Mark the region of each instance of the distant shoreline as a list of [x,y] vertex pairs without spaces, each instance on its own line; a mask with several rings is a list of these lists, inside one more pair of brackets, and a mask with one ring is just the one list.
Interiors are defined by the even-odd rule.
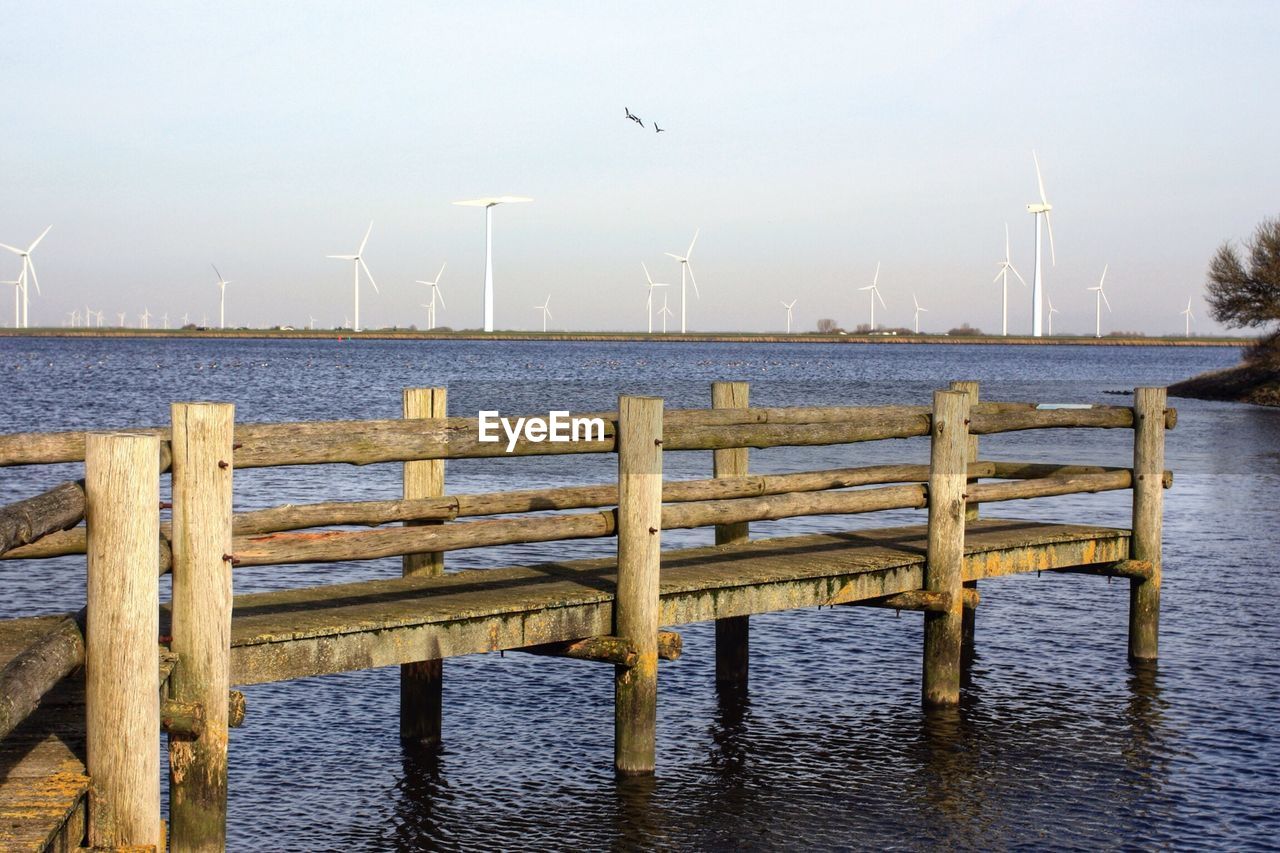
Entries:
[[581,332],[535,332],[501,331],[490,333],[475,331],[440,332],[399,329],[366,330],[355,334],[349,330],[211,329],[67,329],[36,328],[32,329],[0,329],[0,337],[64,338],[245,339],[285,340],[488,340],[493,341],[734,343],[988,345],[1165,346],[1202,347],[1244,347],[1252,339],[1232,337],[1108,337],[1060,336],[1036,338],[1029,336],[861,335],[750,333],[691,333]]

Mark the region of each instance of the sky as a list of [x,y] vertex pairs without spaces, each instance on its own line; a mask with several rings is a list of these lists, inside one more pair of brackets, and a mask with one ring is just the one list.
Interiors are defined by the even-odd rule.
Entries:
[[[426,280],[446,261],[438,323],[472,329],[482,322],[484,212],[450,202],[480,196],[518,194],[535,200],[493,211],[497,327],[540,329],[538,305],[549,295],[554,330],[644,330],[646,263],[678,314],[680,267],[663,253],[682,253],[700,227],[691,263],[702,295],[687,294],[690,331],[775,331],[786,323],[781,301],[796,300],[795,329],[810,330],[823,317],[850,328],[870,320],[866,286],[880,263],[878,324],[911,326],[913,294],[925,308],[921,329],[941,332],[963,323],[998,332],[1001,287],[993,282],[1009,225],[1014,265],[1031,281],[1037,150],[1052,211],[1057,263],[1043,262],[1056,331],[1093,332],[1094,286],[1108,264],[1103,331],[1181,332],[1188,298],[1200,333],[1218,332],[1201,299],[1212,252],[1280,213],[1280,114],[1272,103],[1280,68],[1280,3],[1233,3],[688,3],[638,3],[7,3],[0,39],[0,242],[25,246],[52,223],[34,257],[43,293],[31,293],[31,325],[61,325],[85,305],[136,326],[141,312],[217,322],[216,264],[227,279],[227,325],[338,325],[352,316],[351,266],[324,256],[354,252],[372,220],[365,258],[380,291],[361,285],[362,326],[425,325]],[[1030,330],[1030,292],[1010,285],[1010,332]],[[0,252],[0,280],[17,277],[19,259]],[[0,291],[0,323],[13,325],[8,288]],[[624,117],[624,106],[646,121],[644,129]]]

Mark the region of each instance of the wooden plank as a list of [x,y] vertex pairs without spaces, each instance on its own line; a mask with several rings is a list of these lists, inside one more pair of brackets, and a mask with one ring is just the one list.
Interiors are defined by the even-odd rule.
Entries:
[[[570,640],[612,633],[615,560],[604,558],[525,567],[463,572],[436,578],[399,578],[237,597],[232,636],[232,682],[247,684]],[[922,588],[926,537],[923,525],[844,533],[777,538],[736,545],[669,551],[662,555],[660,624],[672,626],[718,618],[856,601]],[[1056,525],[1013,520],[976,521],[965,542],[964,580],[1126,559],[1128,555],[1129,531],[1081,525]]]

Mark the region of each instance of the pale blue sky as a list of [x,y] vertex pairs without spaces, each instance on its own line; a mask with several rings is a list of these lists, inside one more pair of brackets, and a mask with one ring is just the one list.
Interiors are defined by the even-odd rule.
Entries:
[[[4,107],[0,121],[0,242],[26,244],[49,222],[55,227],[35,255],[44,295],[32,300],[32,325],[57,325],[76,306],[116,311],[218,316],[212,260],[228,278],[228,324],[335,324],[351,314],[350,269],[323,255],[353,252],[370,219],[376,221],[365,257],[383,292],[361,294],[364,326],[424,324],[422,279],[448,260],[440,322],[460,328],[480,324],[484,213],[449,202],[486,194],[529,195],[535,203],[495,210],[496,325],[535,329],[548,292],[557,329],[641,329],[644,325],[643,260],[660,279],[678,281],[678,268],[661,253],[683,251],[696,226],[703,229],[693,259],[703,298],[689,305],[694,330],[777,330],[785,320],[779,299],[795,299],[798,329],[830,316],[849,327],[868,320],[864,286],[881,260],[882,322],[910,326],[912,291],[927,308],[925,330],[944,330],[965,320],[990,332],[999,328],[999,287],[991,283],[1009,222],[1016,266],[1031,278],[1035,147],[1053,205],[1059,264],[1045,273],[1057,330],[1092,331],[1094,285],[1105,263],[1113,307],[1103,329],[1182,330],[1180,311],[1192,295],[1202,331],[1212,329],[1200,299],[1207,260],[1222,239],[1246,236],[1261,218],[1280,214],[1280,116],[1271,106],[1280,69],[1280,6],[1273,3],[988,3],[984,4],[540,3],[83,4],[10,2],[0,40]],[[1012,287],[1010,331],[1029,329],[1029,294]],[[8,289],[0,293],[0,321],[12,325]],[[647,121],[645,130],[623,119],[624,104]],[[0,279],[18,271],[0,256]]]

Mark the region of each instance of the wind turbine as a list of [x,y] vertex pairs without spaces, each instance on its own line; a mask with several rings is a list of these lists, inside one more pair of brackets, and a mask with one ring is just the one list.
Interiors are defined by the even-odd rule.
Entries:
[[681,334],[686,333],[687,304],[686,297],[686,270],[694,286],[696,298],[700,299],[700,295],[690,263],[690,259],[693,248],[701,229],[697,228],[688,248],[683,256],[672,253],[664,253],[678,261],[681,265]]
[[887,308],[878,290],[878,277],[880,270],[880,262],[878,262],[872,285],[864,287],[858,289],[861,291],[870,291],[871,313],[871,318],[870,327],[872,332],[875,332],[874,308],[876,300],[879,299],[882,306]]
[[915,327],[914,331],[917,336],[920,332],[919,323],[919,316],[921,312],[926,312],[929,310],[920,306],[915,294],[913,292],[913,301],[915,308]]
[[780,303],[786,310],[786,333],[791,335],[793,315],[793,310],[794,306],[798,300],[793,299],[790,303],[780,302]]
[[168,316],[167,312],[162,314],[162,328],[166,330],[168,329]]
[[184,313],[181,318],[183,328],[190,324],[189,315],[188,313]]
[[149,329],[149,322],[151,315],[148,308],[144,308],[144,312],[140,315],[141,327],[144,329]]
[[218,278],[218,285],[220,289],[220,329],[225,329],[225,287],[232,282],[224,280],[214,264],[211,263],[211,266],[214,270]]
[[362,255],[371,231],[373,222],[371,221],[369,226],[357,252],[351,255],[337,255],[325,256],[332,259],[347,260],[353,261],[353,269],[354,319],[353,332],[361,332],[359,316],[359,294],[360,272],[362,267],[375,292],[379,292],[375,282],[363,259]]
[[655,287],[668,287],[668,283],[654,283],[646,265],[642,261],[642,269],[644,270],[648,284],[646,306],[648,326],[648,333],[652,335],[653,329],[653,292]]
[[1090,291],[1096,292],[1095,303],[1096,301],[1096,318],[1095,337],[1100,338],[1100,315],[1103,302],[1107,304],[1109,313],[1112,309],[1103,289],[1105,278],[1109,265],[1104,265],[1104,269],[1098,285],[1095,287],[1086,288]]
[[0,247],[8,250],[22,257],[22,270],[19,277],[21,283],[20,288],[22,292],[22,327],[29,327],[28,309],[29,305],[29,296],[28,273],[31,280],[35,283],[38,295],[41,292],[31,257],[32,252],[48,233],[52,226],[50,225],[24,250],[5,244],[0,243]]
[[668,307],[666,294],[664,292],[664,297],[662,309],[659,313],[663,317],[662,326],[663,335],[667,333],[667,318],[673,316],[673,312]]
[[1184,337],[1190,337],[1190,324],[1195,319],[1191,309],[1192,298],[1188,298],[1187,306],[1181,313],[1185,318],[1185,326]]
[[1059,310],[1053,307],[1051,299],[1046,295],[1048,306],[1047,320],[1048,319],[1047,333],[1048,337],[1053,335],[1053,316],[1055,313],[1059,313]]
[[493,319],[494,303],[492,261],[492,208],[500,204],[532,202],[533,198],[513,196],[481,198],[454,202],[455,205],[481,207],[486,209],[485,242],[486,249],[484,303],[484,332],[493,332]]
[[124,327],[126,314],[123,312],[117,312],[119,327],[122,328]]
[[438,283],[448,262],[442,264],[442,265],[435,279],[430,281],[418,280],[414,282],[431,287],[431,301],[429,305],[422,305],[428,309],[428,330],[434,329],[436,322],[436,310],[435,305],[438,297],[442,307],[447,307],[439,290]]
[[542,331],[544,334],[547,330],[547,320],[551,318],[551,313],[549,309],[549,304],[550,296],[549,294],[544,304],[533,306],[538,310],[542,312]]
[[15,329],[21,327],[21,320],[20,307],[21,303],[20,298],[22,290],[22,279],[15,279],[17,280],[3,281],[0,284],[6,284],[15,286],[14,296],[15,300]]
[[1027,283],[1013,265],[1011,259],[1008,223],[1005,227],[1006,235],[1006,254],[1004,260],[999,263],[999,270],[993,282],[1003,279],[1002,286],[1002,335],[1007,336],[1007,289],[1008,275],[1011,271],[1025,287]]
[[309,316],[309,330],[314,330],[315,317],[310,315]]
[[1042,250],[1040,221],[1043,214],[1048,230],[1052,264],[1056,267],[1056,259],[1050,213],[1052,206],[1047,199],[1036,153],[1033,149],[1033,157],[1035,164],[1040,198],[1040,202],[1026,205],[1027,212],[1035,216],[1035,263],[1032,292],[1032,336],[1042,337],[1042,310],[1041,306],[1043,291],[1042,264],[1041,258]]

